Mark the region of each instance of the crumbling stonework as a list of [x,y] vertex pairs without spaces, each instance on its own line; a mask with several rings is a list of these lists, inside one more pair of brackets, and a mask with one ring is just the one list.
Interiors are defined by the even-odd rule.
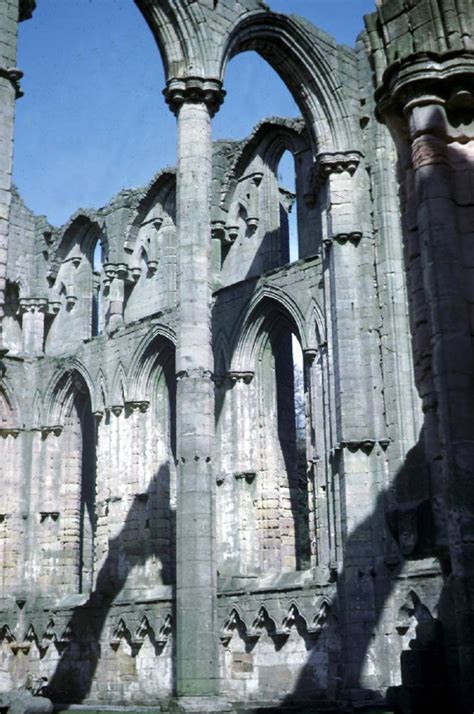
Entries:
[[[136,0],[162,51],[167,79],[165,98],[178,121],[178,166],[161,171],[144,189],[123,191],[100,210],[80,210],[60,229],[31,213],[10,183],[14,102],[20,91],[15,66],[17,22],[31,15],[35,3],[0,0],[0,85],[2,116],[0,151],[0,291],[2,338],[0,424],[3,497],[0,516],[0,692],[28,689],[57,703],[157,705],[174,697],[183,711],[231,711],[232,703],[350,707],[390,703],[406,713],[443,705],[459,712],[472,712],[474,656],[472,534],[473,393],[471,240],[474,199],[472,174],[473,68],[473,0],[385,0],[367,20],[356,49],[343,47],[301,18],[273,13],[260,0]],[[225,67],[232,56],[252,48],[281,75],[301,107],[302,119],[268,118],[243,142],[211,142],[212,118],[224,100]],[[278,165],[286,150],[295,158],[296,196],[279,186]],[[288,213],[297,210],[298,258],[290,262]]]

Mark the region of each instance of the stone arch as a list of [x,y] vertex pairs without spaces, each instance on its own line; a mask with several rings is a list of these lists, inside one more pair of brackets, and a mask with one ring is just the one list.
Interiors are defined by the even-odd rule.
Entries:
[[5,377],[0,382],[0,429],[18,429],[21,424],[21,419],[19,403],[14,390]]
[[166,77],[179,77],[187,70],[195,69],[198,74],[201,67],[193,67],[193,59],[196,54],[194,50],[195,43],[192,36],[196,37],[199,30],[199,24],[194,18],[194,13],[199,12],[201,8],[194,8],[190,11],[187,6],[174,0],[164,0],[159,3],[151,3],[146,0],[135,0],[152,31],[159,48],[165,71]]
[[162,324],[157,324],[151,329],[141,341],[135,351],[130,364],[128,372],[129,378],[129,387],[131,398],[138,400],[146,399],[148,391],[148,383],[155,364],[159,356],[160,351],[174,351],[176,342],[176,335],[174,329],[168,325]]
[[56,308],[45,316],[45,353],[50,354],[62,354],[69,348],[76,347],[82,340],[87,339],[97,333],[99,321],[98,310],[100,299],[100,286],[101,282],[100,271],[96,274],[94,270],[94,252],[99,241],[102,247],[101,251],[104,262],[108,259],[109,245],[102,221],[98,220],[94,213],[80,212],[73,217],[64,230],[53,255],[55,270],[50,275],[50,287],[49,298]]
[[296,301],[284,291],[274,286],[267,285],[256,291],[242,317],[234,330],[232,368],[240,370],[249,369],[254,362],[259,338],[263,326],[269,314],[276,312],[288,322],[300,342],[303,351],[312,347],[309,337],[306,321]]
[[[224,181],[219,205],[214,212],[214,225],[225,231],[225,240],[222,244],[220,256],[220,281],[224,286],[259,275],[293,261],[295,257],[291,257],[291,224],[293,228],[298,258],[316,254],[319,247],[321,230],[315,226],[321,222],[319,214],[314,212],[315,204],[306,200],[312,190],[313,156],[307,131],[303,119],[269,118],[260,123],[242,147]],[[291,157],[292,164],[291,191],[284,186],[279,173],[281,162],[287,151]],[[290,215],[293,208],[296,221],[290,221]]]
[[67,411],[70,406],[71,392],[74,386],[74,376],[78,374],[83,381],[88,391],[92,403],[94,399],[95,390],[92,378],[85,366],[77,359],[68,360],[67,365],[55,371],[52,376],[45,391],[41,410],[43,426],[47,427],[52,426],[62,426]]
[[112,410],[123,407],[128,398],[128,382],[127,373],[121,361],[118,361],[111,384],[111,404]]
[[125,248],[129,254],[127,260],[131,280],[125,285],[124,306],[124,322],[133,322],[173,306],[176,287],[176,193],[175,188],[176,178],[174,170],[166,169],[157,175],[145,191],[139,202],[126,234]]
[[100,368],[97,373],[94,381],[95,387],[93,402],[93,411],[102,414],[109,405],[109,388],[107,376],[102,368]]
[[[220,468],[222,472],[218,514],[222,528],[222,557],[221,570],[231,567],[243,573],[263,573],[270,569],[300,570],[310,566],[310,496],[307,467],[308,455],[308,436],[305,414],[299,408],[308,386],[295,351],[294,339],[305,348],[308,344],[305,321],[300,309],[288,295],[265,285],[252,299],[234,333],[234,352],[229,373],[224,381],[219,380],[216,396],[217,436],[219,443]],[[226,516],[230,503],[234,504],[232,517]],[[286,547],[279,547],[278,532]]]
[[293,120],[277,117],[272,117],[262,121],[257,125],[237,156],[232,169],[231,176],[227,182],[224,181],[224,188],[221,206],[226,212],[229,208],[231,200],[240,177],[244,174],[255,155],[259,153],[271,170],[275,171],[281,157],[286,150],[290,151],[293,155],[309,147],[309,139],[304,122],[300,120]]
[[[39,574],[38,588],[43,592],[70,592],[71,587],[77,592],[88,592],[92,589],[94,566],[96,467],[96,427],[92,409],[94,390],[91,378],[87,370],[79,360],[70,360],[63,368],[56,370],[47,387],[43,403],[42,436],[38,461],[41,467],[38,477],[47,499],[40,504],[41,510],[37,536],[38,547],[35,556]],[[64,557],[59,565],[49,557],[50,549],[64,543]]]
[[313,297],[306,314],[306,327],[308,336],[308,340],[310,347],[319,347],[327,343],[327,333],[324,313],[321,307]]
[[[254,50],[275,69],[293,96],[301,111],[310,130],[314,153],[342,151],[351,148],[351,128],[347,119],[350,114],[343,92],[340,75],[337,69],[337,45],[329,36],[323,37],[300,18],[274,13],[251,13],[239,20],[229,32],[222,49],[219,80],[224,79],[227,64],[231,58],[242,52]],[[328,53],[328,43],[331,47],[332,52]]]
[[93,214],[83,213],[76,213],[71,219],[65,228],[56,249],[56,259],[60,262],[65,260],[75,248],[88,258],[92,264],[92,255],[95,244],[98,238],[103,242],[105,255],[107,255],[108,249],[108,242],[105,235],[103,226],[100,225]]
[[154,177],[145,190],[143,195],[139,202],[135,212],[135,215],[127,230],[126,237],[126,243],[130,249],[134,245],[142,222],[154,205],[159,202],[161,205],[162,211],[166,213],[175,221],[175,201],[176,179],[176,170],[171,168],[165,168]]
[[221,330],[216,338],[214,346],[214,373],[217,378],[224,375],[229,371],[231,355],[230,349],[227,337],[223,330]]

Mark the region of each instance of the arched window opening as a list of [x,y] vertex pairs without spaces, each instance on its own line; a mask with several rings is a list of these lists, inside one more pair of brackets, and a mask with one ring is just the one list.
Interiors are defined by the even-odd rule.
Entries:
[[[89,389],[82,374],[75,369],[64,374],[55,385],[51,403],[47,409],[51,421],[56,424],[55,433],[50,433],[42,439],[41,468],[39,472],[43,496],[37,547],[34,556],[38,573],[38,585],[45,593],[62,595],[71,593],[71,588],[77,593],[90,593],[93,587],[95,552],[96,516],[96,427],[92,409]],[[62,555],[59,561],[56,556],[59,551]]]
[[81,456],[81,486],[80,509],[80,526],[79,541],[80,545],[79,566],[79,591],[86,593],[91,591],[93,586],[96,519],[96,430],[95,420],[91,410],[91,405],[88,391],[82,380],[78,380],[78,389],[74,404],[80,426]]
[[[216,115],[213,121],[213,135],[219,139],[241,139],[249,135],[257,124],[263,119],[270,116],[291,117],[298,117],[301,113],[292,95],[282,80],[272,67],[254,51],[247,51],[234,56],[227,67],[225,77],[226,99],[221,109]],[[248,77],[252,77],[252,82],[248,81]],[[245,111],[241,112],[244,105]]]
[[281,251],[283,262],[293,262],[299,259],[298,222],[297,218],[298,214],[296,180],[295,162],[293,156],[288,149],[283,154],[278,167],[278,180],[280,196],[280,237]]
[[5,346],[12,352],[22,352],[22,323],[20,313],[19,299],[20,295],[19,287],[18,283],[7,281],[6,285],[3,326],[3,336]]
[[[272,351],[272,358],[267,360],[267,370],[272,362],[274,377],[267,398],[276,404],[276,414],[273,422],[266,426],[277,434],[279,449],[283,458],[289,494],[285,505],[285,492],[282,488],[282,506],[290,509],[293,522],[293,533],[288,534],[293,540],[294,553],[286,552],[282,544],[282,567],[287,570],[293,559],[296,571],[310,567],[309,506],[308,478],[306,464],[306,442],[305,389],[302,365],[302,352],[300,342],[288,325],[279,326],[270,333],[267,349]],[[282,535],[282,543],[288,542]],[[262,375],[267,380],[269,375]]]
[[103,329],[103,294],[101,288],[101,279],[104,261],[105,261],[105,252],[103,243],[99,238],[95,244],[92,257],[93,277],[92,310],[92,336],[96,336],[102,333]]

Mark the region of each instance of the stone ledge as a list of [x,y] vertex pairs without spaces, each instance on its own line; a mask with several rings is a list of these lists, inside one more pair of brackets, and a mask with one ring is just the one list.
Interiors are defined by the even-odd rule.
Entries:
[[235,711],[231,703],[218,697],[181,697],[171,706],[171,711],[174,714],[211,714],[215,712],[228,712],[230,713]]

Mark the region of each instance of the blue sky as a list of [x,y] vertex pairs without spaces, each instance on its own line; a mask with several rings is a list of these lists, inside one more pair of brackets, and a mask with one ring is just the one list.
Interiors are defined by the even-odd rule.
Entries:
[[[150,32],[132,0],[39,0],[33,19],[20,25],[18,66],[26,73],[22,83],[25,95],[17,104],[14,168],[14,180],[28,206],[37,213],[46,215],[53,224],[60,225],[79,207],[97,207],[104,204],[123,187],[144,185],[161,167],[175,163],[175,119],[163,101],[164,76],[160,56]],[[298,111],[289,92],[274,71],[253,52],[235,57],[229,65],[225,87],[228,93],[223,107],[214,120],[213,138],[244,138],[263,117],[273,115],[296,116]],[[301,15],[335,36],[338,42],[352,45],[363,26],[363,14],[373,11],[376,0],[267,0],[274,11]]]

